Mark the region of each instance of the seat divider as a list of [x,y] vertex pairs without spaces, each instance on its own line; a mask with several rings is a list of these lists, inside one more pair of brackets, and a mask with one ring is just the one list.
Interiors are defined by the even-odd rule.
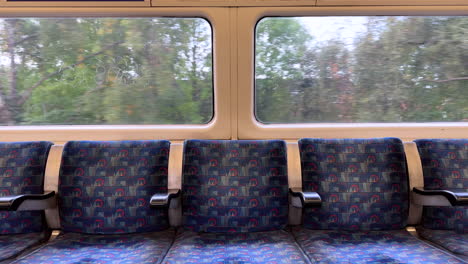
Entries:
[[[287,151],[288,173],[288,180],[289,188],[297,188],[302,189],[302,176],[301,169],[300,154],[298,145],[297,141],[287,141]],[[302,218],[302,208],[296,208],[293,206],[289,206],[289,225],[300,225]]]
[[[64,145],[53,145],[50,150],[47,161],[45,173],[44,186],[44,191],[55,191],[55,193],[58,193],[58,183],[60,168],[61,159]],[[58,207],[53,208],[45,210],[45,214],[47,225],[52,229],[60,229],[60,218],[59,216]]]
[[[412,142],[404,142],[404,146],[407,163],[409,179],[409,188],[411,191],[415,187],[423,187],[424,183],[423,172],[420,158],[416,143]],[[420,224],[422,216],[423,207],[414,203],[412,196],[410,194],[410,203],[409,210],[408,225],[416,225]]]
[[[168,169],[168,189],[181,189],[182,185],[182,168],[183,150],[184,142],[176,142],[172,141],[170,148],[169,160]],[[169,220],[171,226],[180,226],[182,223],[182,214],[181,205],[177,208],[169,208]]]

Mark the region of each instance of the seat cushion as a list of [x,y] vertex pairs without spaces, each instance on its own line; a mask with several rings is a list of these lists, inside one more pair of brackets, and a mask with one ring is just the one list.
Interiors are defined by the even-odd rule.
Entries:
[[407,222],[409,201],[408,178],[404,148],[400,139],[394,138],[348,139],[310,139],[300,139],[299,145],[302,169],[302,185],[304,191],[318,192],[323,200],[320,208],[305,208],[304,213],[304,226],[311,229],[332,230],[384,230],[401,229],[405,227]]
[[304,263],[308,263],[307,259],[297,245],[293,237],[290,233],[283,230],[275,231],[247,233],[197,233],[190,231],[184,231],[178,234],[174,243],[163,262],[167,264],[187,263],[262,263],[295,263],[299,264]]
[[110,234],[160,231],[169,228],[167,208],[150,208],[149,203],[152,194],[167,192],[168,176],[168,165],[170,142],[163,140],[148,141],[71,141],[66,144],[63,151],[59,182],[59,207],[62,230],[68,232],[95,234]]
[[[468,139],[422,139],[414,141],[417,145],[421,160],[424,176],[424,188],[430,190],[447,189],[460,192],[468,192]],[[460,233],[468,233],[468,206],[445,207],[429,206],[424,206],[422,225],[426,228],[438,230],[451,230]]]
[[468,234],[465,233],[463,234],[448,230],[435,230],[423,228],[418,228],[417,230],[419,235],[423,238],[458,255],[462,258],[468,261]]
[[418,264],[463,263],[462,261],[443,252],[443,251],[429,245],[414,237],[405,230],[373,231],[344,231],[322,230],[312,230],[301,228],[294,228],[293,233],[297,241],[309,258],[320,263],[348,263],[352,264],[371,263],[411,263]]
[[14,257],[20,254],[27,249],[43,242],[49,237],[50,232],[40,232],[36,233],[17,234],[9,235],[0,235],[0,262],[7,259]]
[[183,173],[183,219],[185,228],[197,232],[252,232],[280,230],[286,226],[288,219],[288,188],[286,146],[285,142],[280,140],[187,140],[185,143]]
[[[0,143],[0,196],[10,196],[24,194],[40,194],[44,193],[44,176],[46,163],[49,151],[52,144],[51,142],[13,142],[3,143]],[[9,211],[0,211],[0,234],[14,234],[35,233],[42,232],[44,228],[43,211],[23,211],[19,212]]]
[[19,259],[16,263],[28,263],[33,264],[40,263],[45,264],[52,263],[57,264],[70,263],[96,263],[105,264],[109,263],[133,264],[160,263],[173,241],[175,234],[173,228],[159,232],[131,234],[101,235],[94,235],[78,233],[66,233],[58,237],[50,243],[29,255]]

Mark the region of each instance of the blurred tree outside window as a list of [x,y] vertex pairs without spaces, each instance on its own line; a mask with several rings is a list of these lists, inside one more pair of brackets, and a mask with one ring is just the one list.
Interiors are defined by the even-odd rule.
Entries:
[[209,122],[213,115],[212,31],[208,22],[200,18],[31,18],[11,19],[0,19],[0,125],[34,125],[65,124],[84,125],[133,124],[200,124]]
[[358,123],[381,122],[468,122],[468,17],[455,17],[296,17],[292,18],[268,17],[259,21],[256,28],[255,109],[256,118],[262,123]]

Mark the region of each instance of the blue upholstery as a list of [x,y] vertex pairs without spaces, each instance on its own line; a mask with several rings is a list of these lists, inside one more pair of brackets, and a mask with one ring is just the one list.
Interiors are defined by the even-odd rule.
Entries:
[[[0,143],[0,196],[5,196],[25,194],[40,194],[44,193],[44,176],[46,163],[49,151],[52,144],[51,142],[12,142],[8,143]],[[0,211],[0,234],[14,234],[35,233],[42,232],[44,228],[43,211],[23,211],[19,212],[5,211]]]
[[[423,169],[425,188],[430,190],[445,189],[464,192],[468,192],[468,139],[422,139],[414,141],[417,145],[421,160]],[[468,206],[445,207],[429,206],[425,206],[423,210],[422,227],[417,229],[421,237],[460,256],[460,257],[468,260]]]
[[230,141],[188,140],[185,144],[183,172],[183,219],[186,230],[179,233],[163,263],[301,263],[309,263],[290,234],[283,230],[288,220],[288,187],[285,142],[280,140],[262,141]]
[[0,235],[0,262],[7,259],[12,258],[20,254],[31,247],[38,245],[48,239],[50,234],[47,230],[43,232],[33,233],[18,234],[8,235]]
[[175,234],[174,230],[171,229],[159,232],[128,234],[104,235],[93,235],[78,233],[67,233],[60,236],[34,253],[20,259],[16,263],[24,263],[34,264],[38,263],[47,264],[65,264],[88,263],[111,264],[135,264],[160,263],[163,257],[166,253],[172,242]]
[[408,215],[408,199],[409,195],[406,162],[402,141],[395,138],[382,138],[378,139],[300,139],[299,144],[301,156],[303,187],[306,191],[316,191],[321,195],[323,203],[320,208],[305,209],[304,227],[294,228],[296,239],[310,259],[322,263],[422,263],[426,264],[447,263],[463,263],[459,260],[415,238],[404,229]]
[[348,264],[377,263],[391,263],[434,264],[464,263],[463,262],[419,240],[411,235],[405,230],[365,231],[310,230],[301,228],[297,228],[293,232],[298,242],[310,258],[318,263],[344,263]]
[[468,261],[468,233],[458,233],[454,231],[448,230],[435,230],[423,228],[418,228],[417,230],[420,236],[425,239],[433,243],[450,251],[460,257]]
[[291,234],[282,230],[277,231],[242,233],[197,233],[189,231],[183,232],[178,235],[170,251],[162,263],[169,264],[175,264],[222,263],[226,264],[233,263],[257,263],[261,264],[268,263],[295,263],[293,264],[310,263],[298,248]]
[[288,219],[288,188],[286,150],[285,142],[280,140],[260,141],[244,141],[186,140],[185,145],[183,168],[183,220],[185,228],[197,232],[249,232],[279,230],[286,226]]
[[63,231],[93,234],[111,234],[160,231],[168,228],[168,222],[167,209],[155,209],[149,207],[150,196],[158,192],[166,192],[168,179],[168,164],[170,141],[111,141],[105,142],[73,141],[67,143],[64,148],[60,172],[59,197],[60,218]]
[[379,139],[300,139],[299,144],[301,158],[303,191],[309,191],[318,192],[322,198],[322,206],[318,208],[305,208],[304,213],[304,226],[311,229],[360,230],[383,230],[400,229],[406,226],[408,211],[408,180],[406,162],[402,141],[395,138],[381,138]]
[[[444,189],[448,189],[457,191],[468,192],[468,139],[422,139],[415,141],[420,155],[423,168],[424,180],[425,188],[431,190]],[[461,233],[468,233],[468,206],[446,207],[433,207],[425,206],[423,213],[423,226],[428,229],[447,230],[452,230]],[[468,248],[465,249],[468,253]]]
[[[52,144],[51,142],[10,142],[6,143],[0,143],[0,196],[10,196],[24,194],[42,194],[44,191],[44,178],[45,168],[49,151]],[[16,256],[29,248],[42,242],[47,239],[49,232],[45,231],[44,213],[41,211],[23,211],[19,212],[11,211],[0,211],[0,262],[9,258]]]
[[137,263],[160,263],[174,239],[175,233],[173,229],[163,230],[168,228],[167,208],[155,209],[149,207],[149,200],[154,193],[167,191],[168,162],[170,143],[166,141],[120,141],[96,142],[83,141],[79,142],[68,142],[64,148],[59,179],[59,209],[63,233],[55,240],[31,254],[20,259],[18,263]]

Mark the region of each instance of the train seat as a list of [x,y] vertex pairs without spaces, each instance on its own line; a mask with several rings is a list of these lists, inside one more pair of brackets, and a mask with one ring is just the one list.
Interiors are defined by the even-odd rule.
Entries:
[[48,239],[50,234],[45,224],[44,214],[42,210],[18,210],[20,206],[15,206],[16,202],[20,200],[26,195],[42,195],[44,192],[44,180],[45,168],[49,150],[52,145],[52,142],[11,142],[7,143],[0,143],[0,253],[0,262],[5,261],[16,256]]
[[[453,193],[464,194],[467,200],[468,196],[468,139],[422,139],[414,141],[417,145],[423,167],[424,183],[424,189],[430,191],[449,191]],[[422,226],[417,228],[419,235],[423,238],[458,255],[462,258],[468,261],[468,204],[453,206],[449,203],[444,206],[424,206],[423,211]],[[434,192],[433,198],[438,194]]]
[[159,263],[169,248],[175,235],[175,231],[169,227],[168,213],[167,208],[150,208],[150,199],[154,193],[167,193],[168,177],[168,164],[170,141],[156,141],[71,141],[64,146],[59,177],[58,197],[61,227],[61,233],[56,239],[29,255],[18,259],[15,263]]
[[382,138],[378,139],[300,139],[299,144],[302,169],[302,189],[307,192],[318,192],[322,201],[321,207],[304,208],[303,225],[292,229],[297,241],[310,259],[322,263],[462,263],[462,261],[416,238],[405,230],[408,216],[409,198],[407,166],[402,141],[395,138]]
[[227,141],[207,140],[186,140],[185,145],[183,163],[182,194],[183,228],[178,234],[175,241],[163,263],[308,263],[307,259],[297,246],[292,235],[284,230],[288,222],[288,188],[286,146],[285,142],[280,140],[264,140],[260,141],[238,140]]

